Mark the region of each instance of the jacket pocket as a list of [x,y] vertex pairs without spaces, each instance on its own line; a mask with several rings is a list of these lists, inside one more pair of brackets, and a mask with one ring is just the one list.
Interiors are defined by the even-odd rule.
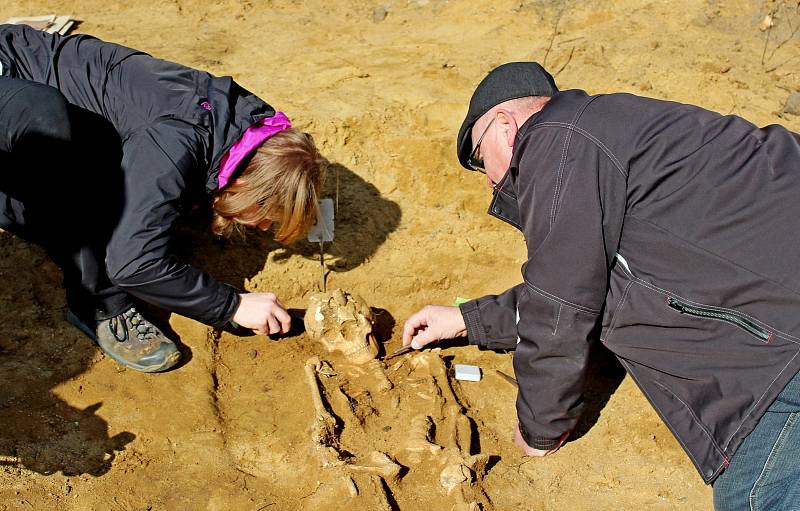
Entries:
[[672,309],[682,314],[693,317],[721,321],[735,326],[766,343],[770,342],[773,336],[773,333],[757,324],[752,320],[746,316],[733,310],[702,305],[689,302],[672,296],[667,296],[667,305]]

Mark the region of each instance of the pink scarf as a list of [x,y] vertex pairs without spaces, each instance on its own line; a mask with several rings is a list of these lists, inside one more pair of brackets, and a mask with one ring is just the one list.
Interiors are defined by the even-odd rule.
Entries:
[[233,145],[222,159],[218,176],[218,189],[222,189],[228,185],[232,176],[241,162],[264,142],[277,133],[291,127],[291,122],[283,112],[276,112],[274,116],[265,118],[249,128],[245,132],[239,140]]

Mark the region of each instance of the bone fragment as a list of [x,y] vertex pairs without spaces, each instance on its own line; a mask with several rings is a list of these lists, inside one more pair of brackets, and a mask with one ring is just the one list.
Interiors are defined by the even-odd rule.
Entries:
[[346,367],[347,376],[350,378],[354,378],[365,375],[365,371],[363,367],[357,365],[354,365]]
[[355,423],[359,425],[363,425],[363,420],[359,418],[355,412],[354,406],[352,401],[342,389],[341,387],[336,386],[332,392],[331,398],[336,402],[335,410],[344,410],[347,417],[342,417],[345,423]]
[[469,456],[472,444],[472,424],[469,418],[463,412],[460,407],[451,405],[451,408],[447,411],[448,415],[454,418],[451,433],[451,445],[460,451],[461,456],[465,458]]
[[414,452],[428,452],[434,456],[442,451],[442,447],[430,441],[430,432],[432,425],[431,418],[423,414],[412,419],[408,436],[408,442],[405,449]]
[[378,500],[376,509],[383,511],[391,511],[391,508],[384,484],[380,477],[374,475],[370,476],[370,481],[377,499]]
[[447,491],[448,495],[453,493],[454,490],[463,484],[469,484],[472,480],[472,474],[469,468],[460,463],[455,463],[446,466],[442,471],[440,475],[440,483],[445,490]]
[[320,358],[312,357],[305,362],[305,371],[307,383],[311,392],[311,399],[316,414],[311,430],[311,441],[320,452],[323,467],[339,465],[343,464],[340,453],[337,449],[338,439],[335,431],[336,421],[324,404],[320,391],[320,386],[316,373],[320,365]]
[[[467,494],[467,490],[463,484],[458,487],[460,491],[456,492],[455,499],[456,501],[450,511],[482,511],[482,507],[480,503],[470,499]],[[485,495],[481,490],[481,495],[485,498]]]
[[396,371],[405,364],[406,360],[406,358],[401,358],[401,359],[393,364],[390,369],[392,372]]
[[378,382],[378,390],[382,392],[386,392],[392,389],[393,385],[386,375],[383,364],[375,358],[366,363],[367,370],[374,375]]
[[[457,405],[461,412],[461,406],[450,385],[446,367],[444,362],[438,352],[422,352],[416,354],[411,361],[412,367],[415,369],[425,368],[433,379],[436,391],[441,395],[443,403],[451,403]],[[440,412],[440,417],[445,417],[443,408]]]
[[317,372],[322,375],[329,377],[336,376],[337,374],[332,367],[328,361],[323,360],[320,363],[319,367],[317,368]]
[[491,457],[488,454],[480,453],[467,457],[464,461],[464,465],[474,472],[478,480],[482,480],[486,473],[487,467]]
[[349,476],[345,476],[344,481],[345,486],[352,498],[358,496],[359,492],[354,480]]
[[402,467],[396,463],[387,455],[378,451],[373,451],[369,456],[364,465],[349,464],[345,467],[354,472],[360,472],[377,475],[387,481],[395,483],[399,481],[399,477]]

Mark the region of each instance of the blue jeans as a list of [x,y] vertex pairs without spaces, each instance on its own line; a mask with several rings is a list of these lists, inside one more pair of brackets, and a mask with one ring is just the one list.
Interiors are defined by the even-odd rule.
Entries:
[[800,372],[784,389],[734,455],[729,466],[713,484],[715,511],[800,511]]

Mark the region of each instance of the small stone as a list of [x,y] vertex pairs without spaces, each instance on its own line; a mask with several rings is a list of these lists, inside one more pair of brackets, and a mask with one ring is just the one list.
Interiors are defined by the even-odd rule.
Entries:
[[67,482],[66,481],[62,487],[62,490],[65,495],[67,495],[71,492],[72,488],[70,484]]
[[373,14],[373,22],[378,23],[384,20],[388,15],[388,10],[386,6],[379,6],[374,9]]
[[800,115],[800,92],[795,92],[789,96],[786,102],[783,112],[794,115]]
[[464,483],[471,481],[471,474],[468,468],[462,464],[456,463],[457,464],[450,465],[444,468],[440,475],[440,484],[449,494],[458,486]]
[[771,15],[767,14],[763,19],[759,25],[759,30],[763,32],[773,27],[775,24],[773,17]]
[[382,429],[384,432],[388,432],[392,430],[391,426],[387,425],[388,426],[384,426]]
[[249,350],[247,354],[250,359],[254,359],[257,357],[258,353],[256,350]]

